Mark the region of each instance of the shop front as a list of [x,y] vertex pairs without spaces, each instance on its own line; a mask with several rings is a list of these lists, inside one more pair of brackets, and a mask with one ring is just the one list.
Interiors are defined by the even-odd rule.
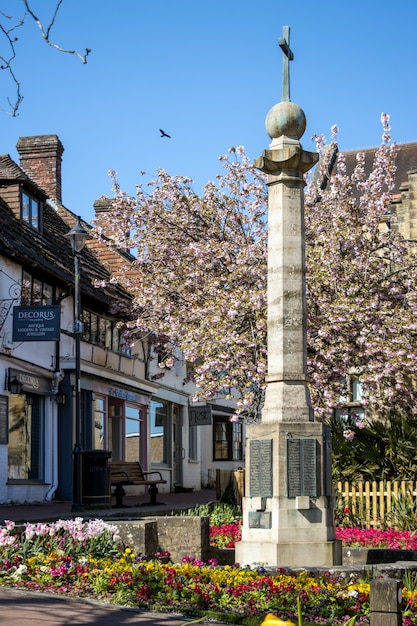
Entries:
[[120,387],[94,381],[93,390],[92,440],[94,449],[111,451],[111,461],[140,461],[143,468],[147,468],[149,464],[149,414],[150,396],[135,390]]
[[7,468],[7,475],[1,475],[0,497],[1,501],[28,501],[36,499],[41,500],[48,496],[48,492],[53,483],[54,470],[53,466],[56,426],[51,398],[52,379],[30,371],[9,368],[6,372],[8,394],[3,403],[6,410],[2,412],[0,455]]

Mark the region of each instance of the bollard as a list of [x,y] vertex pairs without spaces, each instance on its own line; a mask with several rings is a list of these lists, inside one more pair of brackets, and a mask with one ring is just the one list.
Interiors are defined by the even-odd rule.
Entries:
[[402,626],[402,582],[398,580],[379,578],[371,581],[370,586],[370,626]]

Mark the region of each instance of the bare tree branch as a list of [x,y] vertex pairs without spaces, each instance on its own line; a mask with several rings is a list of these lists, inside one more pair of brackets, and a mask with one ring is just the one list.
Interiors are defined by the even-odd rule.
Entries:
[[87,57],[91,51],[90,49],[86,48],[85,50],[85,54],[83,55],[77,51],[63,48],[50,40],[50,32],[55,22],[56,17],[63,0],[58,0],[53,17],[52,17],[51,21],[45,31],[43,24],[30,8],[28,0],[23,0],[28,13],[33,19],[37,24],[42,35],[47,44],[61,52],[71,54],[77,56],[81,60],[83,64],[87,64]]
[[0,10],[0,36],[3,34],[9,53],[0,54],[0,70],[6,70],[15,86],[15,97],[13,103],[8,96],[7,99],[10,110],[6,110],[0,107],[0,110],[13,117],[16,117],[23,99],[21,91],[21,83],[14,71],[13,64],[16,58],[16,50],[15,45],[19,38],[15,36],[15,31],[24,25],[27,14],[36,22],[42,36],[46,43],[60,52],[74,55],[80,59],[83,64],[87,64],[87,58],[91,51],[86,47],[84,55],[75,50],[66,49],[51,41],[50,34],[56,20],[58,12],[64,0],[57,0],[54,13],[46,29],[41,21],[35,14],[31,8],[28,0],[22,0],[25,6],[27,13],[16,23],[8,28],[7,21],[14,19]]
[[[2,32],[6,39],[11,54],[7,56],[0,54],[1,70],[7,70],[12,80],[15,84],[16,92],[15,102],[13,104],[8,97],[7,100],[11,109],[11,113],[2,109],[2,111],[9,114],[14,117],[17,113],[19,107],[22,101],[23,97],[21,93],[20,84],[13,71],[12,64],[16,56],[15,44],[18,40],[18,38],[12,35],[17,28],[21,27],[24,23],[24,17],[18,23],[7,29],[3,24],[0,24],[0,32]],[[13,19],[11,17],[2,12],[1,15],[7,20]]]

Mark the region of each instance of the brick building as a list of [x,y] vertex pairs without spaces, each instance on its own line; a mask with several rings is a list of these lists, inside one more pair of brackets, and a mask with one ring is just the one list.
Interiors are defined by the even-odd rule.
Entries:
[[[62,203],[61,161],[64,149],[56,134],[20,138],[17,144],[20,160],[19,166],[7,155],[0,156],[0,376],[4,376],[4,395],[0,394],[0,502],[41,500],[55,498],[72,499],[73,450],[75,439],[75,339],[73,330],[74,256],[66,235],[76,222],[78,217]],[[81,340],[81,364],[82,446],[84,450],[111,450],[113,460],[140,460],[144,469],[158,469],[168,482],[160,491],[184,487],[199,490],[202,486],[214,484],[217,470],[231,470],[243,465],[243,426],[229,421],[233,409],[228,401],[219,396],[209,407],[213,419],[206,426],[190,423],[189,406],[194,386],[184,385],[185,363],[181,360],[162,377],[145,338],[137,340],[133,347],[127,345],[118,324],[120,313],[115,315],[113,305],[123,303],[130,305],[130,295],[119,285],[110,283],[109,267],[128,264],[132,259],[128,252],[114,250],[91,238],[81,253],[81,313],[83,325]],[[13,341],[14,310],[21,305],[32,307],[58,306],[60,325],[59,339],[50,341]],[[107,202],[97,201],[95,211],[106,210]]]

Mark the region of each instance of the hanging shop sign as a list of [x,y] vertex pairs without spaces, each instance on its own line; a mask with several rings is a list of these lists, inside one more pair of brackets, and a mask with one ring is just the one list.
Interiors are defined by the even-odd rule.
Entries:
[[13,309],[13,342],[34,341],[59,341],[60,337],[60,305],[51,305],[49,306],[15,306]]
[[189,407],[189,422],[190,426],[199,425],[211,425],[212,421],[212,409],[211,405],[203,405],[205,406]]

